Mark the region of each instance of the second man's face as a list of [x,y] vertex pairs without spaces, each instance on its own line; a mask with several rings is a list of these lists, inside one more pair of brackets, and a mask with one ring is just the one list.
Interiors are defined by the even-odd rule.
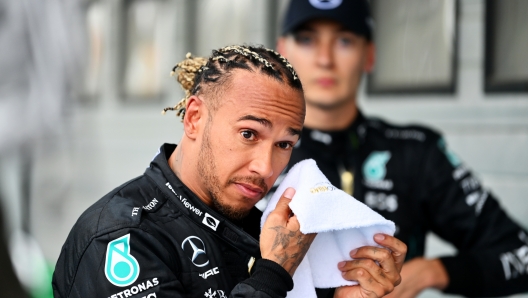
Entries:
[[292,64],[299,76],[303,85],[307,104],[312,104],[327,108],[338,107],[345,102],[355,99],[362,74],[365,70],[369,71],[373,63],[373,45],[364,38],[347,30],[339,23],[328,20],[315,20],[307,23],[294,33],[280,39],[278,43],[278,49]]

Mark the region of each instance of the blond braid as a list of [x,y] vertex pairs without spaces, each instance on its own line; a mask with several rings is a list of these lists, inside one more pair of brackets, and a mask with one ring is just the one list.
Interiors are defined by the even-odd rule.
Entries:
[[296,90],[302,92],[302,85],[296,73],[291,65],[285,58],[275,51],[259,46],[233,45],[216,50],[212,50],[212,56],[207,59],[199,57],[192,57],[190,53],[186,54],[186,59],[176,65],[171,73],[173,76],[177,71],[177,80],[181,85],[185,92],[185,97],[176,106],[165,108],[162,113],[171,110],[177,111],[177,116],[184,115],[188,98],[192,95],[202,92],[206,92],[211,95],[205,103],[212,113],[219,107],[219,99],[225,90],[224,86],[230,78],[229,74],[236,69],[242,69],[250,71],[258,71]]
[[182,115],[182,121],[185,114],[185,111],[187,100],[191,95],[191,90],[193,89],[195,78],[198,72],[201,72],[203,67],[207,64],[207,59],[202,57],[192,57],[191,53],[187,53],[186,58],[175,66],[169,75],[173,76],[177,73],[176,79],[182,87],[185,93],[185,97],[177,104],[173,107],[168,107],[163,109],[162,114],[164,114],[170,110],[176,110],[177,112],[176,116]]

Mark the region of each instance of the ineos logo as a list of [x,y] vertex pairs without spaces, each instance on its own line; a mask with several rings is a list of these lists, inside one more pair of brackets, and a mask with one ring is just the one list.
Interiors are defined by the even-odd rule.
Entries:
[[309,0],[310,4],[316,8],[318,9],[325,10],[333,9],[341,5],[342,1],[343,0]]
[[205,225],[209,227],[213,230],[216,231],[219,224],[219,220],[212,216],[206,212],[202,222]]
[[182,243],[182,248],[194,265],[198,267],[203,267],[209,264],[209,261],[206,255],[205,246],[204,242],[199,238],[195,236],[188,236]]

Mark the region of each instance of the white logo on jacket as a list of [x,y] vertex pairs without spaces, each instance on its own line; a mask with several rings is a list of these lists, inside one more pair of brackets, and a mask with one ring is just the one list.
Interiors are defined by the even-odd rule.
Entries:
[[393,194],[389,194],[372,192],[366,192],[365,197],[365,204],[371,208],[381,210],[385,210],[389,212],[395,212],[398,208],[398,199],[397,195]]
[[325,10],[333,9],[338,7],[342,2],[342,0],[309,0],[310,4],[314,7],[318,9]]
[[526,243],[526,244],[520,247],[509,252],[504,253],[499,256],[499,258],[503,266],[505,280],[509,280],[517,277],[520,275],[528,274],[528,236],[523,232],[525,231],[520,231],[518,236],[520,240]]
[[220,221],[206,212],[204,217],[202,221],[203,224],[215,231],[216,231]]
[[220,273],[220,272],[218,268],[219,267],[215,267],[203,273],[201,273],[198,275],[204,279],[206,279],[210,276],[212,276]]

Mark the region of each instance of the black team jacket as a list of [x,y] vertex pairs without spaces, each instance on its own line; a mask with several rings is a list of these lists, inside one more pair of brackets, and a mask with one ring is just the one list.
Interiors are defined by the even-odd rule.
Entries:
[[292,278],[282,267],[272,261],[261,259],[258,240],[261,212],[255,207],[248,217],[237,223],[233,223],[207,206],[180,181],[169,167],[167,161],[176,146],[164,144],[143,175],[116,188],[85,211],[72,229],[63,247],[54,272],[53,281],[54,297],[158,298],[165,297],[198,297],[213,298],[236,297],[284,297],[293,286]]
[[[293,151],[291,160],[285,172],[296,163],[311,157],[333,185],[344,187],[351,176],[342,174],[348,172],[353,174],[352,192],[355,198],[365,203],[386,218],[395,222],[397,229],[395,236],[408,245],[407,259],[424,255],[426,233],[431,231],[454,245],[458,250],[457,255],[441,258],[451,280],[445,292],[478,297],[501,296],[528,291],[528,232],[510,219],[490,192],[485,190],[464,164],[447,147],[440,134],[420,126],[394,126],[378,119],[366,118],[360,113],[348,130],[325,132],[304,128],[300,142]],[[283,179],[280,175],[275,186]]]

